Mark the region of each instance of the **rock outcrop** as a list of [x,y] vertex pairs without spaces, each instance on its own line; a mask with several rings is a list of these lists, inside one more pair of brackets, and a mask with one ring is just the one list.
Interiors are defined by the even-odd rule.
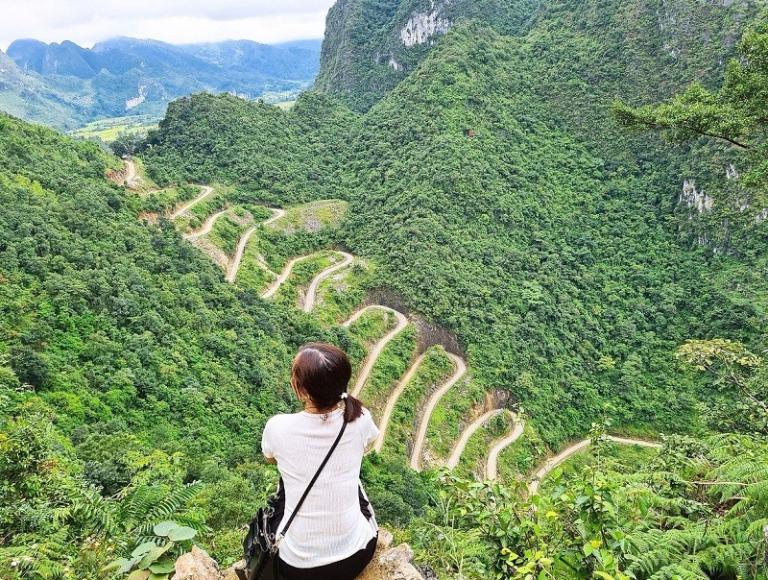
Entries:
[[412,563],[413,551],[406,543],[393,548],[391,546],[393,539],[392,535],[385,530],[380,530],[379,539],[376,553],[372,561],[358,580],[423,580],[423,576]]
[[[381,530],[376,553],[372,561],[358,580],[424,580],[424,577],[412,563],[413,551],[406,543],[392,548],[393,536],[385,530]],[[194,547],[192,551],[179,558],[176,562],[174,580],[238,580],[235,569],[244,565],[241,563],[222,571],[216,562],[202,549]]]
[[205,551],[195,546],[192,551],[182,556],[176,561],[174,579],[177,580],[221,580],[223,577],[218,565]]

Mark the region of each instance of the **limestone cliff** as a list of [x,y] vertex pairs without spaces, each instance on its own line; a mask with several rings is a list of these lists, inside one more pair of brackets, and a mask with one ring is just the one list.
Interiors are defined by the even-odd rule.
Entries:
[[[381,530],[377,550],[372,562],[358,580],[423,580],[424,577],[412,563],[413,552],[405,543],[392,548],[392,535],[385,530]],[[178,559],[175,566],[174,580],[238,580],[235,569],[239,564],[225,570],[221,570],[218,564],[204,551],[196,547],[191,551]]]
[[439,42],[440,38],[462,22],[477,21],[507,35],[520,35],[549,20],[556,20],[585,33],[597,28],[604,32],[614,19],[627,29],[625,38],[617,38],[617,47],[627,43],[628,54],[622,56],[632,58],[638,48],[655,57],[646,61],[633,63],[632,71],[647,76],[646,65],[667,67],[671,64],[699,72],[720,70],[724,51],[712,51],[713,46],[732,47],[738,39],[742,25],[754,11],[754,4],[746,0],[630,0],[623,2],[600,2],[596,0],[375,0],[338,0],[329,12],[316,87],[321,91],[338,95],[355,109],[367,110],[411,72]]

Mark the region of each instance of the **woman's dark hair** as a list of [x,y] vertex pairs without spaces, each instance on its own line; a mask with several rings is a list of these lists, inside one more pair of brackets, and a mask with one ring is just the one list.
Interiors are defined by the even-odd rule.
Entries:
[[[344,351],[333,345],[321,343],[312,343],[302,346],[294,360],[292,370],[292,380],[295,388],[305,391],[310,397],[315,405],[321,409],[330,409],[339,403],[342,399],[342,394],[347,393],[347,389],[352,373],[352,368],[348,357]],[[353,422],[362,415],[363,407],[362,402],[348,394],[343,400],[344,404],[344,422]]]

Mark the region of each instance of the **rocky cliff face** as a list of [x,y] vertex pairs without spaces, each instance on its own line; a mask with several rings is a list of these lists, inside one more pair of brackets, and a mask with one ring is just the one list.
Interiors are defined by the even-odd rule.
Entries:
[[[358,580],[421,580],[425,578],[412,563],[413,552],[405,543],[396,547],[392,547],[393,536],[385,530],[381,530],[377,550],[373,560]],[[184,555],[176,562],[174,580],[239,580],[235,570],[241,563],[222,571],[218,564],[204,551],[195,546],[192,551]]]
[[[338,0],[328,13],[325,39],[323,43],[321,69],[315,85],[319,90],[339,95],[356,110],[367,110],[418,65],[446,33],[464,21],[478,21],[504,34],[513,35],[522,34],[552,18],[588,34],[593,29],[605,30],[612,20],[618,17],[626,28],[630,52],[640,47],[657,56],[649,63],[656,68],[664,60],[701,72],[709,72],[721,69],[723,60],[710,58],[712,51],[701,51],[702,46],[733,46],[739,37],[742,24],[756,8],[750,0],[631,0],[624,2],[600,2],[593,0],[400,0]],[[633,70],[645,75],[644,63],[638,62]]]
[[385,0],[374,3],[370,0],[338,0],[328,15],[325,40],[323,45],[321,70],[315,85],[319,90],[340,95],[357,110],[367,110],[420,63],[442,36],[458,23],[469,20],[480,20],[505,33],[514,33],[522,29],[535,13],[540,0],[406,0]]

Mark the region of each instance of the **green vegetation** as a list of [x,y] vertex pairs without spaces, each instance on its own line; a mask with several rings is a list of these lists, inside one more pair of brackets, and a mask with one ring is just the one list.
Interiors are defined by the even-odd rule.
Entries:
[[547,446],[542,440],[540,435],[533,429],[529,421],[526,421],[523,434],[515,443],[502,451],[499,456],[497,464],[499,481],[510,483],[521,477],[534,472],[536,467],[547,455]]
[[295,308],[303,304],[305,292],[314,277],[332,265],[340,261],[339,255],[332,252],[322,252],[303,259],[295,264],[288,279],[280,288],[275,298],[276,301],[287,305],[291,305]]
[[392,390],[413,362],[416,345],[415,329],[410,326],[388,343],[377,360],[369,377],[361,392],[360,397],[373,414],[374,418],[379,419],[386,405],[387,400]]
[[[238,558],[240,529],[274,482],[273,469],[261,465],[257,449],[260,432],[269,415],[293,408],[287,373],[297,346],[309,340],[332,340],[358,352],[351,336],[327,332],[294,311],[245,297],[238,288],[223,283],[215,265],[180,237],[168,222],[149,227],[136,219],[146,200],[109,184],[103,175],[117,163],[93,144],[73,142],[50,131],[0,116],[0,198],[5,209],[1,215],[0,354],[0,576],[34,578],[99,578],[99,570],[115,558],[130,555],[147,527],[169,518],[199,530],[195,540],[210,549],[223,563]],[[184,484],[197,480],[194,498]]]
[[[433,568],[442,577],[511,579],[546,578],[597,578],[621,580],[640,578],[764,578],[766,573],[763,528],[765,524],[765,440],[731,435],[695,440],[684,437],[670,438],[661,452],[647,462],[614,460],[601,444],[590,448],[587,465],[577,475],[549,482],[542,494],[525,501],[522,486],[485,485],[445,477],[439,501],[412,525],[408,540],[415,546],[419,560]],[[625,466],[640,467],[639,471],[628,472]]]
[[315,310],[315,315],[325,324],[333,324],[347,320],[363,303],[366,297],[366,293],[375,278],[375,267],[370,263],[357,260],[349,267],[345,269],[336,276],[331,277],[323,281],[318,290],[318,303]]
[[338,200],[324,200],[291,207],[287,209],[286,215],[272,224],[270,228],[285,234],[289,235],[297,231],[315,232],[329,228],[335,229],[339,226],[347,211],[348,203]]
[[488,451],[492,443],[510,432],[514,426],[512,418],[508,413],[502,412],[495,415],[474,434],[468,441],[455,472],[456,476],[481,480],[485,479],[485,468],[487,460]]
[[271,46],[245,40],[197,44],[172,45],[154,40],[120,37],[99,42],[92,48],[85,48],[69,41],[48,44],[34,39],[22,39],[12,42],[6,53],[0,52],[0,110],[27,120],[77,132],[89,137],[99,134],[103,139],[111,141],[118,136],[114,131],[119,127],[140,126],[142,131],[162,116],[170,99],[202,91],[216,93],[231,92],[271,102],[282,102],[295,99],[297,94],[309,86],[317,72],[320,47],[318,40],[300,44]]
[[461,381],[449,390],[437,405],[431,417],[427,433],[427,443],[428,455],[444,460],[448,459],[453,445],[459,437],[463,428],[473,413],[485,403],[485,393],[479,385],[473,381]]
[[133,116],[129,117],[121,116],[91,122],[69,133],[71,136],[91,140],[95,140],[107,143],[113,142],[123,135],[137,135],[146,137],[149,130],[157,127],[157,119],[145,116]]
[[217,220],[208,236],[211,242],[230,256],[234,254],[236,250],[238,242],[248,225],[254,219],[249,214],[246,216],[237,216],[233,211],[226,214]]
[[[275,482],[275,470],[260,463],[257,442],[267,416],[294,408],[286,373],[296,347],[309,340],[329,340],[348,350],[358,368],[371,345],[393,327],[391,318],[373,310],[347,330],[338,325],[367,301],[380,300],[422,319],[388,343],[361,395],[376,417],[424,344],[443,343],[466,353],[471,378],[450,390],[429,422],[427,453],[445,459],[468,420],[490,394],[526,420],[525,434],[499,458],[500,484],[476,482],[489,445],[512,427],[502,414],[472,437],[456,475],[407,469],[408,440],[429,389],[451,373],[441,348],[433,348],[396,405],[383,453],[366,458],[362,475],[380,520],[415,547],[418,560],[443,578],[652,580],[766,578],[768,371],[766,363],[766,152],[768,32],[751,2],[550,0],[546,2],[349,0],[332,12],[320,92],[303,94],[289,110],[226,96],[200,94],[174,102],[139,154],[157,191],[130,192],[103,179],[119,162],[96,147],[0,116],[0,503],[0,575],[18,578],[98,578],[119,557],[121,568],[167,566],[162,553],[140,546],[151,531],[160,550],[171,532],[154,526],[171,520],[226,565],[238,557],[241,527]],[[271,215],[267,207],[285,207],[288,215],[254,232],[235,284],[226,284],[215,264],[180,237],[220,209],[229,208],[206,240],[230,255],[245,229]],[[525,479],[546,455],[585,435],[598,417],[591,449],[551,475],[538,495],[527,498]],[[351,251],[363,261],[322,284],[317,316],[298,313],[300,292],[337,257],[336,248]],[[403,48],[400,32],[412,15],[430,10],[450,21],[450,29],[425,43]],[[599,438],[609,424],[612,432],[644,435],[665,441],[660,453],[613,448]],[[215,184],[215,194],[172,223],[160,216],[200,193],[192,184]],[[272,302],[258,297],[290,259],[305,255]],[[675,143],[663,143],[647,130],[661,131]]]
[[404,464],[410,460],[410,451],[409,444],[413,443],[414,436],[423,417],[420,412],[423,408],[432,390],[438,387],[449,378],[454,370],[454,363],[445,353],[441,347],[433,347],[425,352],[423,359],[411,381],[406,385],[395,406],[387,429],[387,433],[382,453],[386,457],[393,460],[398,457]]
[[261,201],[281,205],[320,200],[348,198],[346,175],[342,171],[340,152],[351,145],[345,140],[346,132],[358,122],[354,115],[330,99],[315,94],[303,95],[288,112],[260,102],[249,102],[227,95],[216,97],[205,94],[198,94],[172,102],[165,117],[160,123],[158,131],[151,133],[148,142],[152,147],[145,155],[153,177],[159,184],[188,181],[198,182],[223,181],[249,191],[260,192]]
[[366,310],[349,328],[351,333],[357,337],[366,345],[371,346],[395,326],[396,321],[391,313],[378,309]]

